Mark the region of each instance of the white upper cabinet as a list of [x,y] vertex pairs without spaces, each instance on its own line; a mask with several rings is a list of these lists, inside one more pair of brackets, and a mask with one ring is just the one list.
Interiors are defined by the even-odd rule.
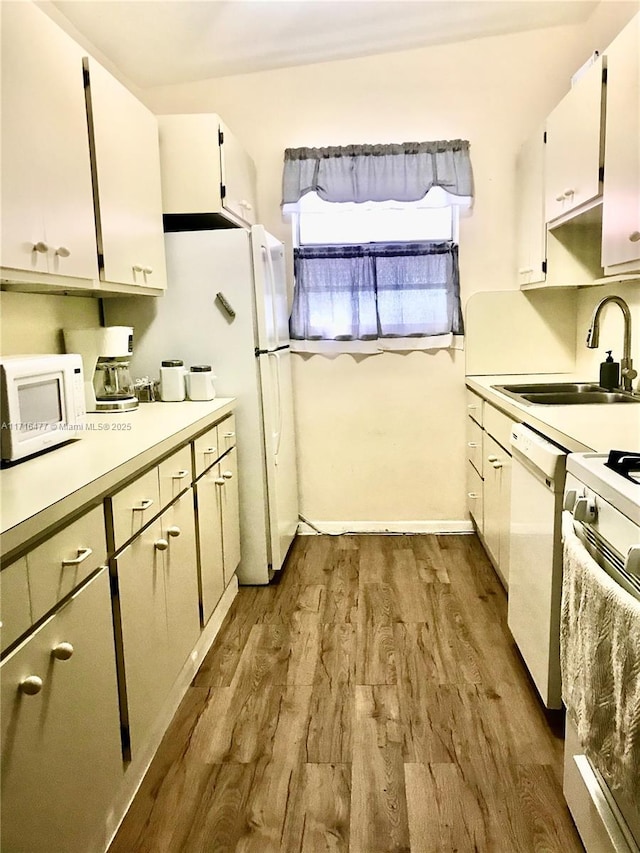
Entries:
[[88,81],[87,106],[90,122],[91,143],[96,187],[96,222],[101,281],[112,283],[162,289],[166,287],[166,273],[163,232],[158,129],[156,117],[116,79],[92,59],[85,57],[84,66]]
[[551,222],[562,216],[586,206],[601,195],[603,155],[602,134],[604,106],[603,61],[600,56],[579,78],[568,93],[548,117],[546,122],[547,138],[545,164],[545,201],[546,221]]
[[607,102],[603,204],[602,263],[606,274],[632,272],[640,269],[640,13],[624,29],[605,52],[607,64]]
[[95,280],[98,274],[92,185],[82,67],[82,53],[79,47],[39,9],[30,3],[2,3],[2,189],[1,200],[3,216],[1,239],[3,278],[14,278],[6,270]]
[[239,227],[256,223],[256,176],[254,163],[216,114],[184,114],[159,116],[163,206],[165,217],[165,229],[170,230],[208,226],[219,217]]
[[546,279],[546,234],[544,200],[544,159],[545,153],[544,128],[540,127],[521,147],[516,163],[517,227],[517,278],[521,287],[542,282]]

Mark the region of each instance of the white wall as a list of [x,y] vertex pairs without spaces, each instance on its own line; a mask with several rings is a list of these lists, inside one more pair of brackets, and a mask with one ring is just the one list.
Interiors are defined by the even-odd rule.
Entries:
[[615,305],[610,305],[604,308],[601,317],[599,345],[597,349],[586,348],[586,338],[594,308],[600,300],[606,296],[615,294],[623,298],[629,306],[632,317],[632,357],[635,369],[640,373],[640,284],[632,284],[628,283],[587,288],[581,288],[578,293],[576,349],[576,369],[585,380],[598,381],[600,363],[606,359],[606,352],[612,349],[614,361],[619,362],[623,354],[623,337],[624,327],[622,311]]
[[[144,99],[157,113],[218,111],[255,159],[259,177],[259,215],[267,228],[289,243],[289,230],[279,211],[283,149],[287,147],[462,138],[470,140],[476,198],[473,214],[462,221],[460,231],[460,265],[463,302],[476,291],[514,289],[514,160],[519,145],[568,90],[571,75],[595,49],[604,47],[632,14],[629,4],[608,4],[607,14],[597,13],[587,26],[563,27],[357,59],[233,77],[147,91]],[[461,352],[382,354],[364,359],[296,356],[294,371],[302,512],[315,521],[363,522],[434,521],[447,529],[447,520],[466,520],[464,477],[464,358]]]

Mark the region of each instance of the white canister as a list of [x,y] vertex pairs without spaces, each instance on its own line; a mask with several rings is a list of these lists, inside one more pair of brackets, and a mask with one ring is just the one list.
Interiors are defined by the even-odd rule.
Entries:
[[185,370],[183,361],[178,359],[162,360],[160,371],[160,397],[162,401],[169,402],[185,401]]
[[215,378],[210,365],[194,365],[186,375],[187,396],[190,400],[195,401],[212,400],[215,396],[215,389],[213,383]]

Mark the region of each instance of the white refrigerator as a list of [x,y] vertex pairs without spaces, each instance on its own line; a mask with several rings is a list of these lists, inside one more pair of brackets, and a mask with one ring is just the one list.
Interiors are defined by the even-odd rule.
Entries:
[[240,495],[241,557],[238,578],[241,584],[267,584],[283,565],[298,526],[298,500],[292,388],[288,324],[288,306],[283,245],[258,225],[249,230],[235,229],[167,233],[165,237],[168,283],[167,294],[157,299],[120,299],[104,301],[105,324],[119,323],[125,316],[134,329],[133,375],[157,377],[162,359],[183,359],[186,369],[195,364],[212,364],[217,396],[237,397],[236,422]]

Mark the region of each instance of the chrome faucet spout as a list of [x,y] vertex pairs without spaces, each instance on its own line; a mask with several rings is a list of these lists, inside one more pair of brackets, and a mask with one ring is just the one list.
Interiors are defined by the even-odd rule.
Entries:
[[623,356],[621,360],[621,371],[622,385],[625,391],[632,392],[632,380],[637,377],[637,372],[633,368],[631,356],[631,313],[627,304],[622,298],[615,295],[611,295],[603,298],[597,305],[592,315],[590,327],[587,334],[586,345],[590,348],[596,348],[599,343],[599,337],[600,317],[605,306],[610,303],[617,304],[623,313],[624,323]]

